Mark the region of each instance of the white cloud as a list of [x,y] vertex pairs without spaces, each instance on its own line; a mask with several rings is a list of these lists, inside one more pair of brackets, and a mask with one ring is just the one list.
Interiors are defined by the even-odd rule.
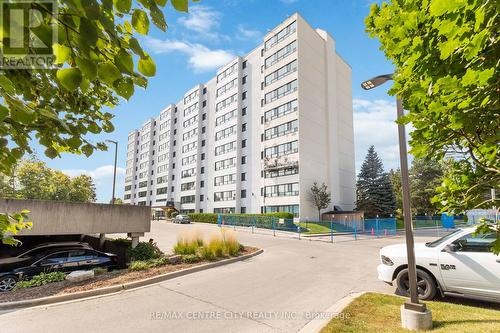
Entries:
[[[356,160],[356,170],[358,171],[366,155],[369,146],[374,145],[376,150],[383,162],[386,172],[390,169],[399,167],[399,153],[397,123],[395,123],[396,115],[396,103],[385,100],[375,100],[353,99],[354,116],[354,129]],[[411,130],[410,126],[407,126],[407,133]]]
[[145,45],[154,53],[159,54],[172,52],[176,51],[181,52],[189,56],[188,62],[195,71],[200,72],[212,70],[220,67],[226,64],[236,56],[231,51],[220,49],[211,49],[199,43],[191,43],[186,41],[168,40],[162,40],[150,37],[145,39]]
[[[104,165],[97,168],[93,170],[79,169],[72,169],[60,170],[69,176],[74,177],[84,174],[92,177],[96,186],[97,198],[97,202],[109,202],[111,198],[114,165]],[[122,197],[123,195],[125,173],[125,169],[117,166],[116,183],[115,187],[116,189],[116,197]]]
[[220,35],[218,32],[214,31],[215,29],[219,28],[222,15],[219,11],[217,11],[210,7],[200,5],[191,7],[189,13],[187,17],[182,17],[178,20],[180,24],[189,30],[196,32],[198,35],[194,37],[198,37],[206,39],[217,40],[223,38],[227,39],[227,36]]
[[243,40],[256,40],[262,37],[262,32],[258,30],[254,30],[249,28],[246,28],[243,24],[239,24],[237,27],[237,38]]

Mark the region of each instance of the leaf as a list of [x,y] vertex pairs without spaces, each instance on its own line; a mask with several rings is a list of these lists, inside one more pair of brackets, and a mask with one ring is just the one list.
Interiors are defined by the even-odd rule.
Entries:
[[46,149],[44,153],[45,153],[46,156],[52,159],[58,156],[59,155],[56,149],[55,149],[51,147],[50,147]]
[[120,50],[118,54],[115,55],[115,59],[114,63],[122,72],[127,73],[132,73],[134,69],[134,65],[133,60],[131,55],[124,50]]
[[163,7],[166,5],[167,1],[168,0],[155,0],[155,3],[160,6]]
[[179,11],[188,12],[188,0],[171,0],[172,4],[175,9]]
[[94,0],[81,0],[81,3],[86,15],[88,19],[93,20],[97,20],[99,17],[99,7],[98,3]]
[[131,9],[132,1],[130,0],[113,0],[114,5],[118,12],[124,13],[128,13]]
[[68,60],[70,59],[71,53],[71,49],[67,46],[56,43],[55,42],[52,46],[53,52],[56,58],[54,62],[56,64],[63,64]]
[[162,11],[155,5],[153,4],[150,9],[150,13],[154,24],[161,30],[166,32],[167,27],[166,23],[165,18]]
[[9,110],[5,107],[6,106],[0,105],[0,122],[4,120],[9,114]]
[[107,61],[98,65],[98,75],[101,80],[111,85],[118,79],[121,77],[121,73],[119,69],[111,62]]
[[114,85],[115,86],[115,90],[118,94],[128,100],[130,99],[130,98],[134,93],[134,85],[132,79],[128,78],[123,78],[121,79],[116,81]]
[[135,9],[132,16],[132,25],[137,32],[144,35],[147,35],[149,31],[149,20],[147,14],[143,11],[139,9]]
[[81,71],[84,76],[89,80],[94,80],[97,75],[97,67],[94,61],[82,58],[76,58],[76,63],[78,67]]
[[80,70],[77,68],[65,68],[63,69],[59,69],[57,72],[56,76],[58,80],[64,88],[70,91],[73,91],[77,89],[81,83],[82,77]]
[[155,75],[156,73],[156,66],[154,62],[150,56],[148,56],[143,59],[140,59],[138,64],[138,68],[139,72],[146,76],[150,77]]
[[96,26],[93,22],[85,18],[82,18],[80,22],[79,33],[80,31],[79,41],[92,46],[96,44],[98,39],[98,35]]
[[145,56],[145,54],[136,38],[132,37],[129,42],[130,47],[134,53],[138,55],[142,58],[146,57]]
[[448,13],[454,12],[463,7],[467,4],[467,0],[432,0],[430,4],[429,11],[432,17],[433,16],[440,16],[448,12],[450,12]]

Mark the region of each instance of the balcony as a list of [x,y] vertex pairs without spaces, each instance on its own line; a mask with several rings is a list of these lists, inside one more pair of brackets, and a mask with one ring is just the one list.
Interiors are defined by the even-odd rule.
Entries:
[[281,157],[271,158],[264,158],[264,170],[269,171],[274,170],[278,170],[286,168],[293,168],[297,167],[298,169],[299,164],[298,157],[294,157],[282,156]]

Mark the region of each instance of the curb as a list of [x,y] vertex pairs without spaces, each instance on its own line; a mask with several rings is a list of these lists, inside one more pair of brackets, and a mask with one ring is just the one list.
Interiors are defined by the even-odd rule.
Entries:
[[[355,299],[361,296],[367,292],[359,292],[357,293],[350,293],[339,300],[325,311],[323,313],[330,314],[339,314]],[[314,319],[310,321],[296,333],[315,333],[320,332],[320,330],[328,324],[332,318],[328,316],[324,316],[328,318]]]
[[0,310],[6,310],[24,308],[42,305],[46,305],[74,300],[78,300],[120,292],[158,283],[164,281],[193,273],[245,260],[258,255],[264,252],[263,248],[251,253],[237,257],[221,260],[216,262],[208,263],[197,266],[144,279],[123,284],[74,293],[51,296],[28,300],[10,302],[0,303]]

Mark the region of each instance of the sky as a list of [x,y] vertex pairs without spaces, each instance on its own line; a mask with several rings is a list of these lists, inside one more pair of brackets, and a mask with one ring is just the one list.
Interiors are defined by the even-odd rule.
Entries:
[[[368,92],[359,88],[362,81],[377,75],[393,72],[393,66],[379,49],[379,43],[365,32],[364,19],[368,14],[372,0],[202,0],[191,4],[189,13],[175,12],[169,4],[164,10],[168,26],[167,33],[151,27],[150,35],[140,39],[144,49],[151,54],[157,65],[156,77],[150,79],[147,90],[138,89],[129,102],[121,100],[121,104],[113,109],[115,129],[113,133],[90,136],[93,142],[109,139],[119,141],[117,180],[116,187],[117,197],[123,197],[127,136],[130,131],[139,127],[149,118],[156,117],[163,108],[180,100],[185,92],[199,83],[204,83],[214,76],[217,69],[230,61],[237,55],[244,55],[263,42],[263,36],[293,13],[298,12],[314,27],[328,31],[335,39],[337,52],[352,66],[356,169],[358,171],[369,146],[373,144],[383,161],[386,170],[398,167],[397,127],[394,121],[396,113],[395,99],[387,94],[390,84]],[[45,157],[42,148],[36,146],[37,155],[51,167],[62,171],[71,176],[75,176],[84,173],[93,177],[96,184],[98,202],[109,202],[111,198],[114,155],[113,148],[106,152],[96,152],[89,158],[67,154],[52,160]]]

